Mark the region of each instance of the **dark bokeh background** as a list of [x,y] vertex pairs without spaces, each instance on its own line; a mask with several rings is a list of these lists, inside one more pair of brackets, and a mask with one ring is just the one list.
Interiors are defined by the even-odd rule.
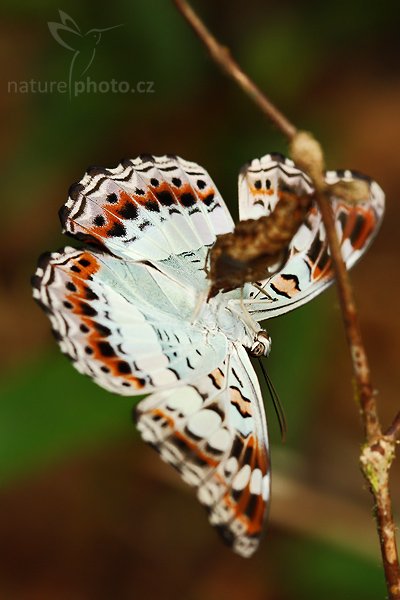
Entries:
[[[124,155],[175,153],[206,166],[236,218],[237,214],[236,180],[239,167],[247,160],[273,150],[286,151],[284,140],[230,81],[223,77],[168,0],[79,2],[3,0],[0,12],[1,226],[0,359],[0,596],[8,600],[118,600],[146,598],[212,600],[247,598],[253,600],[385,598],[369,495],[358,469],[357,458],[361,437],[346,346],[334,289],[301,309],[267,324],[274,344],[268,367],[286,410],[289,427],[288,443],[281,444],[272,407],[266,399],[272,442],[273,496],[269,528],[259,552],[248,562],[231,554],[219,541],[190,491],[140,440],[131,422],[132,400],[108,394],[74,371],[55,346],[46,318],[32,302],[28,281],[40,252],[64,245],[56,213],[71,183],[79,179],[89,164],[112,166]],[[353,279],[384,423],[388,424],[399,403],[399,202],[400,75],[397,3],[354,0],[350,2],[208,0],[195,6],[255,80],[299,127],[312,129],[324,145],[329,168],[352,167],[375,177],[387,193],[387,216],[381,232],[368,255],[354,271]],[[47,22],[60,22],[59,7],[74,19],[82,31],[122,24],[120,28],[104,33],[87,76],[94,81],[153,81],[153,93],[85,93],[70,100],[67,94],[8,91],[9,81],[67,81],[72,53],[51,38]],[[394,509],[398,516],[400,498],[399,469],[395,464],[392,480]],[[80,40],[82,53],[92,51],[85,40]]]

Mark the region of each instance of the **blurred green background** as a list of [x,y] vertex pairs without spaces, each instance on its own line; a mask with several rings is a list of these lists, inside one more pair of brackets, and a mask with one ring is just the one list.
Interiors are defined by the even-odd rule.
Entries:
[[[2,207],[0,321],[1,341],[0,442],[0,596],[6,600],[180,598],[189,600],[242,599],[260,600],[385,598],[385,589],[369,497],[358,469],[357,457],[362,433],[354,401],[349,361],[334,289],[297,311],[265,324],[273,338],[273,351],[267,366],[286,410],[289,427],[288,442],[282,446],[273,409],[265,393],[272,442],[273,490],[270,525],[258,554],[248,562],[232,554],[215,535],[189,489],[140,440],[131,422],[132,399],[113,397],[73,370],[49,334],[49,322],[31,300],[29,281],[39,253],[71,243],[61,236],[57,213],[71,183],[80,179],[88,164],[112,166],[124,155],[175,153],[200,163],[210,172],[236,219],[237,215],[237,173],[243,162],[271,151],[288,152],[284,140],[245,97],[217,69],[169,1],[156,0],[77,2],[2,0],[0,35]],[[375,178],[386,191],[388,204],[386,221],[370,252],[352,274],[384,424],[388,424],[398,405],[400,332],[397,297],[400,291],[397,242],[400,216],[398,192],[400,122],[399,3],[362,0],[346,2],[208,0],[194,4],[214,32],[230,47],[241,65],[299,127],[310,129],[322,140],[329,168],[355,168]],[[69,98],[67,93],[24,91],[24,82],[66,82],[73,53],[51,37],[47,22],[60,22],[59,8],[75,20],[82,31],[122,25],[103,34],[85,77],[94,82],[127,81],[136,93],[88,92]],[[399,515],[399,468],[394,465],[392,483],[395,514]],[[82,55],[87,61],[93,48],[80,37]],[[152,82],[146,94],[137,82]],[[71,32],[67,44],[74,44],[79,36]]]

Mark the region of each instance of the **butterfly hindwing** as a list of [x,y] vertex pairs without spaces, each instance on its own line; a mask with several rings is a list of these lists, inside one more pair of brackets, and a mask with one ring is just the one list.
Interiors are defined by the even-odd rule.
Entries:
[[257,379],[246,352],[241,346],[232,346],[226,359],[220,366],[207,375],[196,379],[189,385],[174,390],[157,392],[140,403],[137,408],[137,423],[143,439],[155,447],[165,461],[171,464],[178,470],[185,481],[196,488],[199,500],[207,509],[210,521],[234,550],[245,557],[251,555],[258,546],[269,498],[270,472],[267,435],[263,404]]
[[294,165],[293,161],[280,154],[276,153],[266,155],[259,159],[255,159],[241,168],[239,175],[238,185],[239,201],[239,212],[240,220],[255,219],[269,215],[274,209],[279,200],[279,192],[289,190],[301,196],[312,193],[313,189],[309,177]]
[[[291,241],[288,251],[288,258],[282,268],[276,273],[259,282],[257,288],[251,285],[246,286],[246,305],[253,318],[259,321],[287,312],[309,301],[332,283],[334,277],[333,268],[321,215],[315,201],[306,217],[305,221]],[[376,182],[358,173],[348,171],[327,171],[326,180],[331,187],[331,203],[342,253],[346,266],[350,269],[364,253],[377,233],[383,217],[384,207],[384,193]],[[310,181],[306,175],[296,167],[293,162],[278,155],[268,155],[259,160],[255,160],[243,169],[239,178],[239,200],[241,217],[251,218],[270,214],[279,200],[279,191],[284,189],[300,194],[313,192]],[[358,200],[346,200],[337,190],[356,185],[362,191]],[[265,193],[267,177],[271,183],[268,190],[271,194],[258,197],[253,194],[255,188],[254,177],[259,177],[263,187],[258,192]]]

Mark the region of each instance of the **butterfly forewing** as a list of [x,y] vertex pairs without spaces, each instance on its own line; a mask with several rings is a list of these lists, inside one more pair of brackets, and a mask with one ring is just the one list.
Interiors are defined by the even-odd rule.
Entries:
[[227,342],[224,335],[219,332],[206,336],[202,329],[191,325],[190,320],[197,299],[193,289],[180,287],[171,291],[175,284],[158,271],[140,263],[125,263],[114,257],[97,251],[79,250],[68,247],[59,252],[47,255],[42,258],[33,280],[34,296],[49,315],[54,333],[63,352],[69,356],[78,370],[90,376],[101,386],[111,391],[126,395],[145,393],[164,386],[176,385],[193,377],[193,373],[207,373],[225,357],[227,349]]
[[160,261],[211,245],[215,242],[216,235],[225,233],[233,228],[233,221],[215,185],[206,171],[195,163],[190,163],[178,157],[158,157],[145,155],[135,160],[126,159],[114,169],[91,168],[81,181],[71,187],[68,200],[60,212],[61,220],[66,232],[75,237],[100,244],[117,256],[124,259]]

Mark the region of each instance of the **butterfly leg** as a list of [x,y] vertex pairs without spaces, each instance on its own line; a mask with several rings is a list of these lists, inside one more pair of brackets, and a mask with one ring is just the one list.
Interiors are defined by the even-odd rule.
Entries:
[[257,321],[252,318],[245,305],[243,297],[239,299],[232,299],[229,303],[229,309],[243,321],[252,336],[257,334],[260,330],[260,327]]
[[240,319],[247,329],[248,339],[248,344],[243,344],[247,349],[251,356],[268,356],[271,349],[271,338],[267,331],[263,330],[260,326],[258,322],[254,320],[248,311],[245,304],[246,300],[242,298],[238,299],[232,299],[229,303],[229,309]]
[[193,325],[197,322],[201,315],[202,310],[204,306],[206,303],[208,294],[208,290],[204,290],[200,292],[195,305],[190,321],[191,325]]

